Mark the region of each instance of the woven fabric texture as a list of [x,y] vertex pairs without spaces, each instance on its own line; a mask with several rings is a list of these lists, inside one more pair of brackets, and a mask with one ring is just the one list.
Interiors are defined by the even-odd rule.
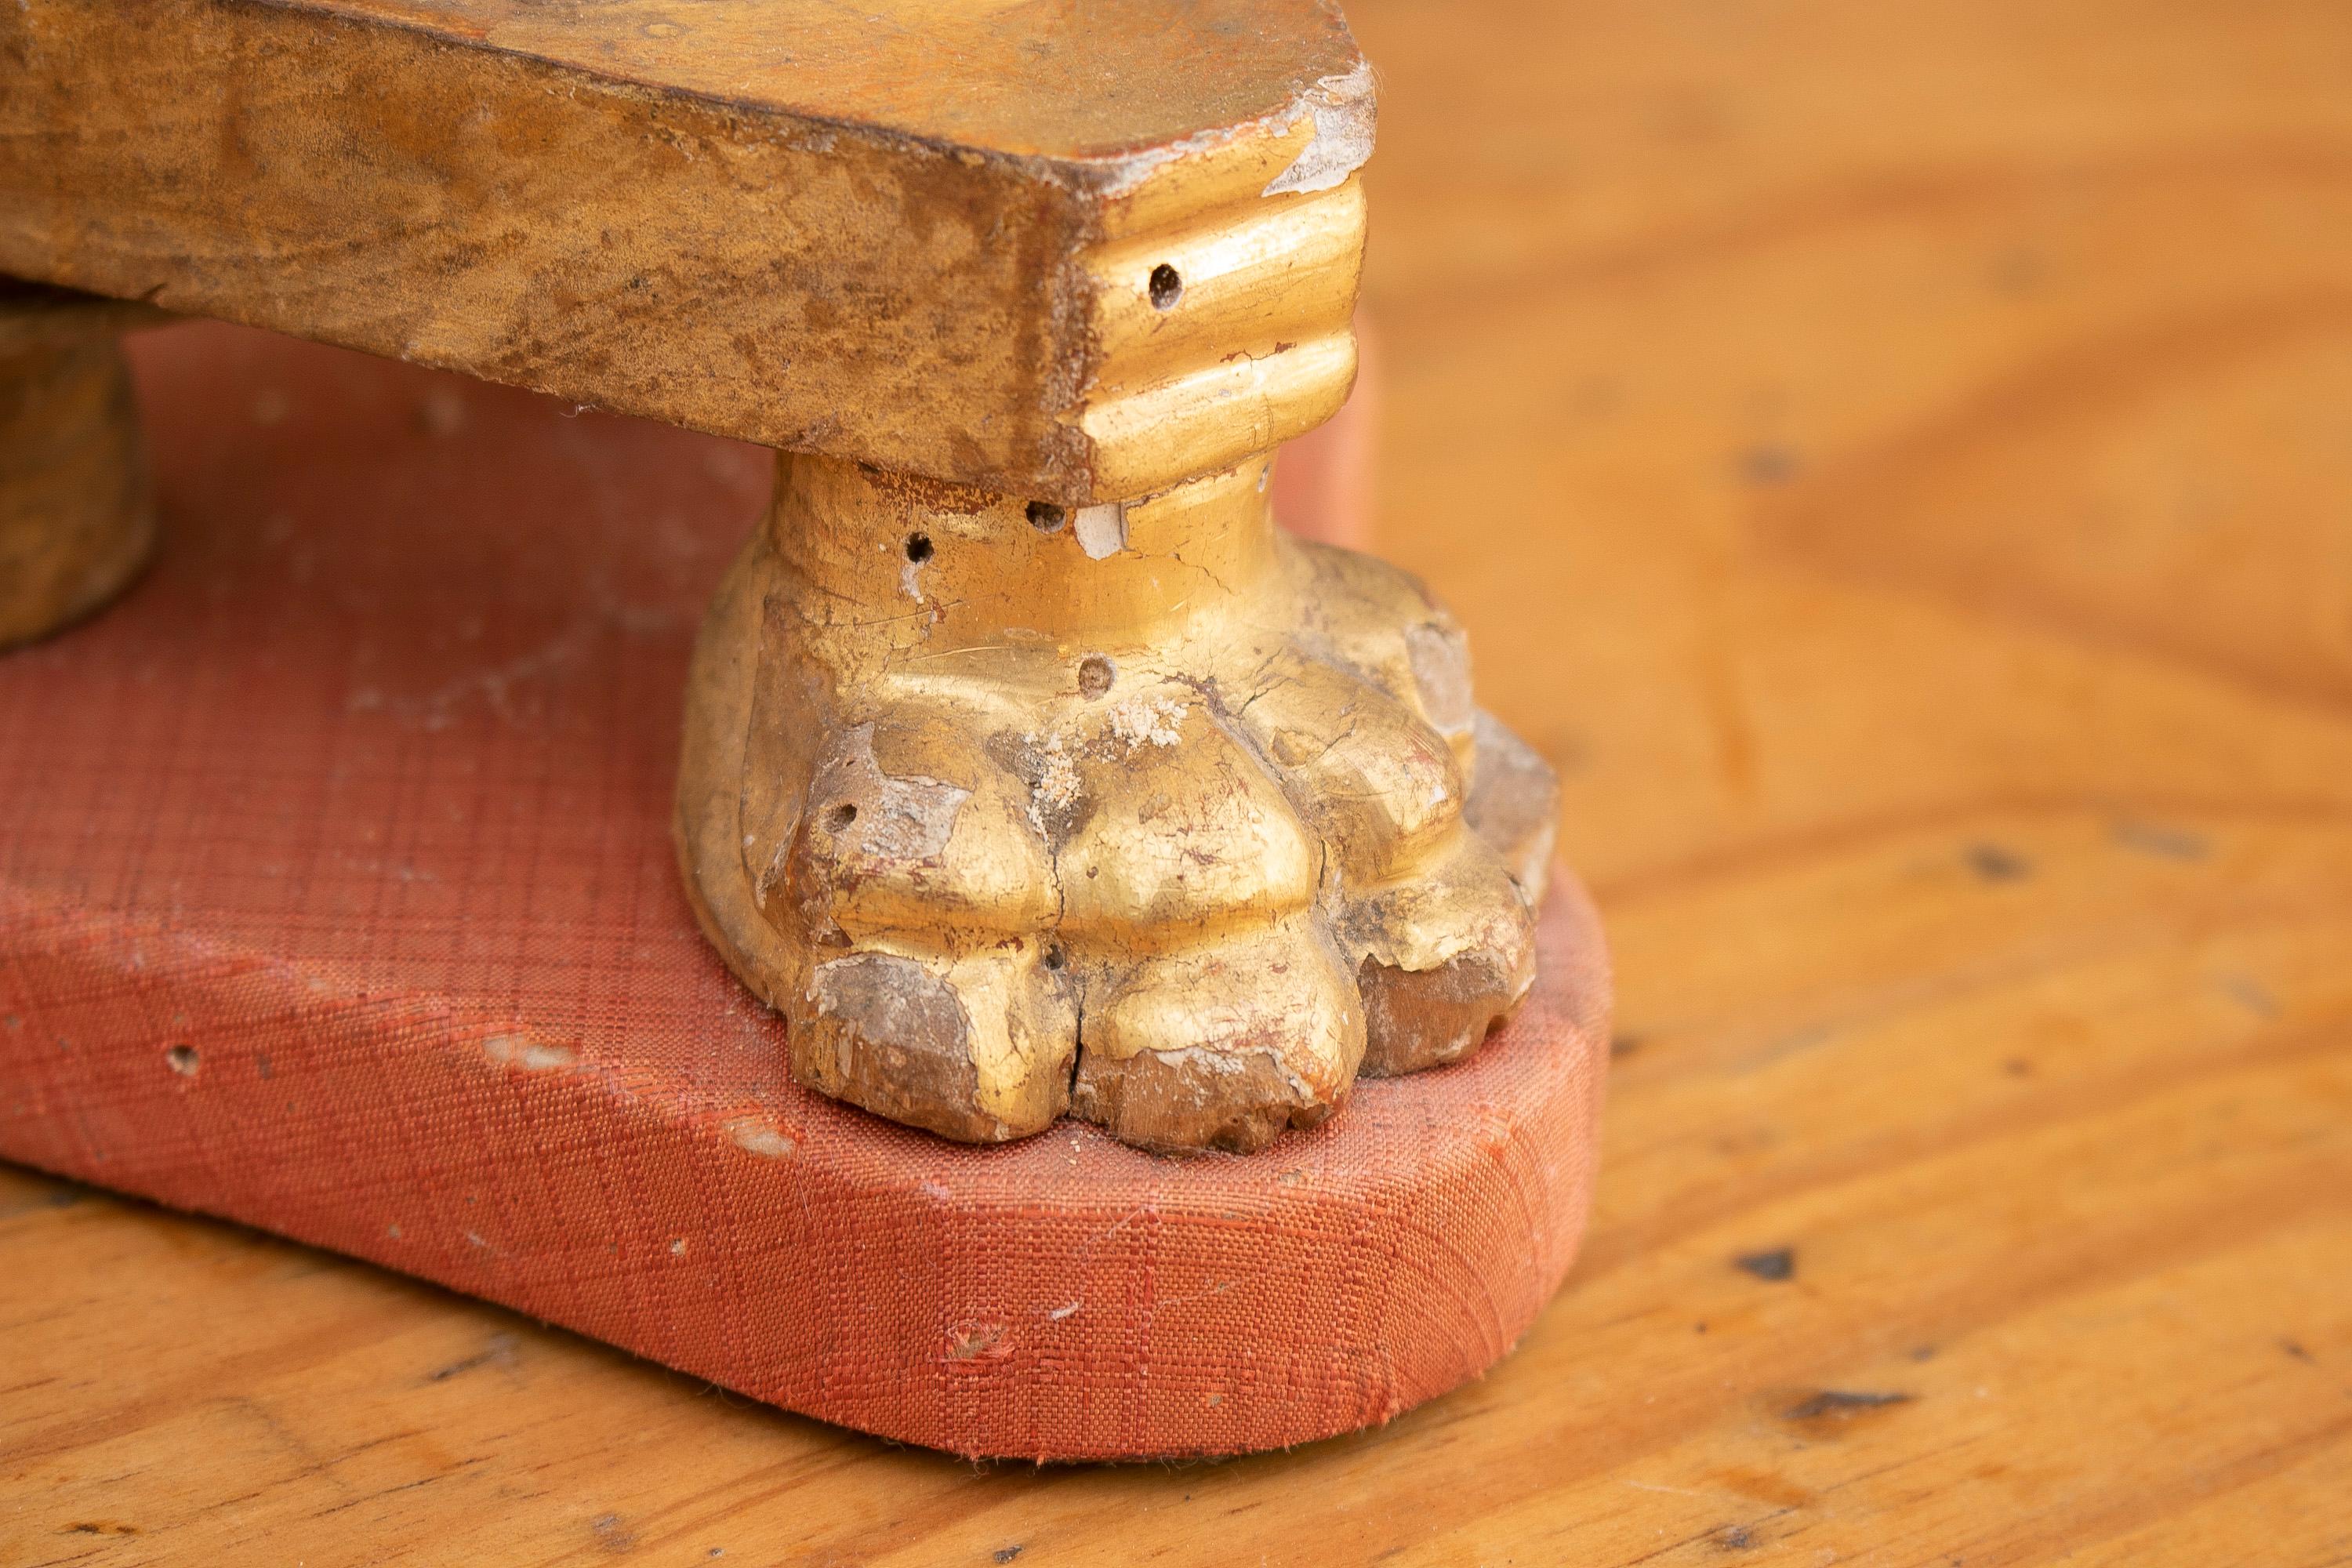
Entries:
[[766,453],[255,332],[200,325],[133,343],[163,510],[163,548],[146,579],[104,616],[0,663],[0,1155],[275,1231],[508,1304],[761,1399],[887,1436],[966,1453],[1058,1459],[1219,1453],[1286,1445],[1377,1422],[1484,1371],[1523,1332],[1571,1260],[1590,1199],[1606,1054],[1607,972],[1590,906],[1570,883],[1544,921],[1543,979],[1519,1020],[1465,1066],[1360,1087],[1333,1121],[1252,1158],[1149,1158],[1071,1122],[1003,1149],[961,1148],[804,1093],[781,1077],[781,1028],[703,945],[678,885],[667,826],[684,671],[702,604],[766,497]]

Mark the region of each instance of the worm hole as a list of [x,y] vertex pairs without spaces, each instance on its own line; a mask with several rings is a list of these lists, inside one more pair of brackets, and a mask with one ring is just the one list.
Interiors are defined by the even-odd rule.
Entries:
[[1154,267],[1150,276],[1148,286],[1150,301],[1156,309],[1163,311],[1171,309],[1181,299],[1183,289],[1182,280],[1175,268],[1165,262]]

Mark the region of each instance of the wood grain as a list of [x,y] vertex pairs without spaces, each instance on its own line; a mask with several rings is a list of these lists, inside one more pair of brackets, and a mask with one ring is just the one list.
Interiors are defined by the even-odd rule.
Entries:
[[1433,579],[1474,630],[1486,697],[1564,769],[1563,847],[1596,881],[1620,955],[1622,1030],[1598,1214],[1583,1263],[1516,1356],[1484,1382],[1371,1434],[1248,1461],[1177,1469],[982,1470],[755,1409],[559,1334],[333,1259],[21,1176],[5,1184],[0,1557],[48,1561],[845,1563],[2340,1563],[2352,1542],[2352,711],[2347,706],[2340,305],[2352,236],[2352,16],[2327,4],[1520,5],[1363,0],[1353,16],[1388,94],[1369,285],[1389,351],[1382,542]]

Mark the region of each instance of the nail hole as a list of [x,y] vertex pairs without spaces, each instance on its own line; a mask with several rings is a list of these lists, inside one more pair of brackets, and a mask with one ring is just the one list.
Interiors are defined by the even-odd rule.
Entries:
[[1066,509],[1059,505],[1045,501],[1033,500],[1027,504],[1026,513],[1029,522],[1043,532],[1052,532],[1060,530],[1066,524],[1067,514]]
[[837,833],[844,831],[855,822],[858,815],[856,806],[853,804],[844,803],[834,807],[827,816],[826,821],[829,830]]
[[1079,662],[1077,675],[1078,686],[1082,694],[1088,698],[1098,698],[1110,689],[1115,679],[1115,666],[1109,658],[1100,655],[1088,655]]
[[905,545],[905,552],[908,562],[919,563],[928,561],[933,555],[933,546],[927,534],[917,532],[908,536]]
[[173,1072],[184,1077],[194,1078],[199,1069],[199,1054],[194,1047],[184,1045],[174,1045],[165,1051],[167,1064]]
[[1066,961],[1065,951],[1059,943],[1054,943],[1047,946],[1043,957],[1043,964],[1049,971],[1058,972],[1064,967]]
[[1153,268],[1149,279],[1149,294],[1154,308],[1164,311],[1173,307],[1182,296],[1183,283],[1178,272],[1171,264],[1161,263]]

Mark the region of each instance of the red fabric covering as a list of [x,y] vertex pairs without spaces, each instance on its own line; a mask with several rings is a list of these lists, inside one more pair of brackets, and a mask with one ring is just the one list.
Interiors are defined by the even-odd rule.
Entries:
[[1220,1452],[1289,1444],[1378,1421],[1481,1372],[1517,1338],[1568,1268],[1587,1211],[1605,1058],[1606,973],[1589,908],[1573,887],[1554,897],[1538,991],[1518,1023],[1465,1067],[1361,1087],[1334,1121],[1251,1159],[1154,1160],[1072,1123],[1004,1149],[956,1147],[802,1092],[781,1077],[782,1032],[703,946],[678,887],[667,831],[681,682],[700,606],[765,496],[764,453],[252,332],[194,326],[134,344],[166,521],[162,557],[144,583],[99,620],[0,662],[0,1155],[369,1258],[549,1319],[760,1398],[892,1436],[969,1453],[1064,1459]]

